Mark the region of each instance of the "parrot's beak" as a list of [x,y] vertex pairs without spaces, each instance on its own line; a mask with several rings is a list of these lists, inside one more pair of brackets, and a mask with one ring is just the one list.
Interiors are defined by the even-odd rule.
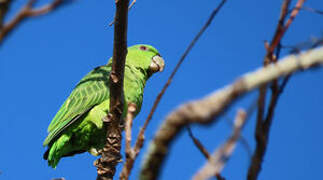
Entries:
[[165,65],[164,63],[164,59],[159,55],[155,55],[152,59],[152,61],[149,67],[150,71],[153,73],[158,72],[159,70],[159,72],[163,71]]

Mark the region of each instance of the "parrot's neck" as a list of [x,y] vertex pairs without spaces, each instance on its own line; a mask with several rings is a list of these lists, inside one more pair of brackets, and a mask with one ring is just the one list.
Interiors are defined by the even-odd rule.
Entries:
[[143,99],[143,95],[144,89],[146,82],[147,79],[145,74],[144,74],[139,70],[130,66],[126,66],[125,68],[124,85],[125,106],[127,107],[128,103],[135,103],[137,107],[137,112],[139,112],[140,111]]

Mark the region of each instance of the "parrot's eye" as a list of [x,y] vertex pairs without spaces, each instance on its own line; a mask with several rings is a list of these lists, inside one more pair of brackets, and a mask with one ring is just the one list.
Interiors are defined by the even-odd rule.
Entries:
[[145,46],[140,46],[140,50],[146,51],[148,48]]

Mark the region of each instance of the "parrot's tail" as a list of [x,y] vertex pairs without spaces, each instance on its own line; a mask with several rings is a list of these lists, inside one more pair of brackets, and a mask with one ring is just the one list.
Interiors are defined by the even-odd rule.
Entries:
[[50,149],[49,147],[45,153],[44,152],[43,159],[48,160],[49,150]]
[[[59,146],[57,142],[54,142],[52,146],[48,149],[49,153],[47,153],[47,157],[48,165],[52,167],[52,168],[56,168],[57,165],[61,157],[61,149],[59,149]],[[46,151],[45,154],[43,155],[46,155]]]
[[44,154],[44,160],[45,158],[48,162],[48,165],[52,167],[52,168],[56,168],[57,165],[59,161],[64,154],[69,151],[67,146],[66,145],[68,146],[68,142],[70,138],[69,136],[62,136],[59,138],[49,146],[47,151]]
[[76,154],[86,152],[85,150],[72,150],[71,144],[69,143],[70,137],[68,136],[61,136],[61,137],[48,147],[47,151],[44,153],[43,158],[48,161],[48,165],[52,167],[52,168],[56,168],[56,167],[58,163],[62,157],[71,156],[75,155]]

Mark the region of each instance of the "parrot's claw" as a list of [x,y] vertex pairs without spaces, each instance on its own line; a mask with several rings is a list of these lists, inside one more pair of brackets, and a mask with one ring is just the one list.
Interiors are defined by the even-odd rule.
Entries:
[[95,148],[90,148],[90,150],[88,152],[94,156],[99,156],[100,154],[100,152]]
[[111,116],[107,115],[109,116],[104,116],[102,119],[102,121],[106,123],[110,123],[112,119]]

